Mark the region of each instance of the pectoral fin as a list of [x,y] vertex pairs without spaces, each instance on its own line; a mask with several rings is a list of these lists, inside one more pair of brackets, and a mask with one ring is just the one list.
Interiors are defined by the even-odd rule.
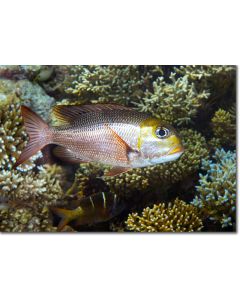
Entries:
[[131,168],[121,167],[114,167],[106,173],[105,172],[104,176],[115,176],[126,172],[130,170],[131,170]]
[[107,124],[105,124],[106,129],[108,132],[108,133],[112,138],[112,142],[113,142],[116,153],[116,159],[117,161],[121,161],[125,163],[128,163],[129,161],[129,155],[131,152],[135,152],[115,131]]
[[75,156],[77,155],[69,149],[66,148],[61,146],[56,146],[53,151],[54,155],[63,161],[70,163],[74,163],[72,164],[78,163],[82,163],[87,162]]

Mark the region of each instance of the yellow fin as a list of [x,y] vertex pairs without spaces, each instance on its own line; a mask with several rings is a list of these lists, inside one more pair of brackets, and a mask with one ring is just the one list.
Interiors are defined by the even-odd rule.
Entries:
[[61,218],[61,220],[58,225],[58,231],[60,231],[70,222],[76,218],[76,215],[75,210],[69,210],[61,208],[53,207],[55,208],[51,208],[52,212]]

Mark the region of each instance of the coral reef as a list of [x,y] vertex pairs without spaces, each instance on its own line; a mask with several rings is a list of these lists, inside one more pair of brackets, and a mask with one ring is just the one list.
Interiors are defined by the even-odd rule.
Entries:
[[35,232],[48,231],[56,231],[52,226],[52,222],[50,215],[49,207],[64,203],[62,198],[64,194],[61,185],[63,185],[62,169],[58,166],[50,166],[46,165],[39,167],[39,172],[29,171],[26,173],[22,173],[18,171],[1,172],[0,177],[0,196],[5,205],[3,209],[0,209],[0,230],[3,231],[24,232],[31,231]]
[[[126,210],[109,222],[81,228],[66,228],[66,231],[107,231],[168,232],[214,231],[234,231],[236,220],[236,121],[236,66],[230,66],[108,66],[0,66],[0,231],[11,232],[56,232],[57,217],[51,214],[51,207],[55,206],[72,208],[84,197],[100,192],[113,192],[127,203]],[[185,149],[184,153],[178,160],[145,168],[134,169],[114,177],[103,176],[110,168],[101,164],[84,163],[80,165],[72,166],[50,158],[43,150],[15,170],[13,165],[28,141],[20,111],[21,104],[27,105],[49,123],[57,124],[51,113],[52,106],[60,104],[112,103],[122,104],[158,117],[164,122],[172,124],[178,131]],[[49,161],[57,163],[52,165],[45,164]]]
[[147,112],[160,119],[165,122],[178,125],[187,124],[193,121],[198,109],[205,100],[209,97],[209,93],[205,90],[199,92],[197,91],[193,82],[190,82],[187,75],[177,78],[175,73],[171,73],[169,78],[170,82],[165,81],[164,77],[160,77],[155,81],[153,83],[153,91],[146,91],[145,95],[141,101],[134,103],[140,111]]
[[216,222],[220,222],[223,228],[224,227],[232,226],[235,222],[236,216],[236,152],[226,151],[223,149],[217,149],[211,160],[202,159],[202,169],[206,174],[200,174],[200,178],[199,183],[196,187],[197,194],[192,202],[196,207],[200,208],[205,217]]
[[[0,101],[0,171],[6,170],[4,171],[10,170],[12,166],[16,161],[17,158],[20,154],[22,150],[26,145],[27,135],[23,128],[23,124],[22,119],[20,112],[20,99],[15,95],[9,94],[5,99]],[[29,164],[24,164],[27,169],[32,168],[34,165],[29,166]]]
[[234,93],[236,70],[236,66],[226,65],[196,65],[198,66],[190,65],[185,66],[174,67],[176,73],[188,77],[190,81],[195,83],[196,89],[199,91],[203,90],[207,90],[209,94],[209,99],[211,104],[215,101],[219,101],[224,98],[232,89]]
[[70,74],[66,78],[64,85],[65,85],[65,92],[69,95],[76,97],[84,103],[87,102],[116,102],[121,104],[130,105],[132,101],[137,101],[143,97],[145,90],[150,83],[152,77],[152,73],[162,73],[161,69],[156,67],[138,66],[131,65],[129,66],[75,66],[70,69]]
[[167,203],[169,204],[162,203],[155,205],[151,208],[148,207],[144,209],[140,215],[137,213],[133,213],[129,214],[126,224],[128,230],[138,232],[186,232],[201,231],[203,224],[200,216],[197,209],[191,204],[187,204],[181,200],[177,199],[172,203]]
[[[184,66],[174,67],[176,73],[183,75],[187,75],[191,81],[198,81],[203,80],[206,85],[210,86],[213,80],[219,79],[220,75],[221,79],[225,78],[225,81],[229,81],[229,78],[231,78],[236,70],[236,67],[231,65],[188,65]],[[208,80],[210,79],[211,81]]]
[[213,131],[214,138],[218,141],[218,145],[224,146],[228,145],[229,147],[230,145],[235,146],[236,144],[236,114],[233,114],[220,108],[215,113],[212,119],[211,118],[211,123]]
[[[13,166],[25,145],[27,140],[27,135],[24,128],[20,111],[20,99],[15,95],[8,95],[6,99],[0,101],[0,200],[6,204],[1,212],[0,221],[0,227],[2,231],[43,231],[44,229],[42,221],[46,225],[50,224],[46,219],[48,206],[56,205],[57,201],[62,198],[63,192],[60,184],[63,182],[63,171],[61,167],[54,166],[42,166],[36,167],[35,161],[42,153],[37,154],[28,161],[16,169],[13,169]],[[37,215],[38,217],[40,221],[37,221]]]

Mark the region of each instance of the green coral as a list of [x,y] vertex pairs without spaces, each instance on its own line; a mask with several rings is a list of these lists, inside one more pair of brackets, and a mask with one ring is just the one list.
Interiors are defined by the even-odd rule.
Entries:
[[236,66],[226,65],[188,65],[186,66],[175,67],[175,72],[183,76],[187,76],[191,82],[194,82],[197,90],[200,91],[206,89],[209,93],[209,104],[220,100],[224,100],[227,95],[229,90],[235,92],[235,83],[234,79],[236,76]]
[[235,71],[236,71],[236,67],[232,65],[185,65],[187,66],[183,66],[175,67],[175,72],[182,75],[187,75],[191,81],[197,81],[204,80],[205,84],[209,86],[209,81],[207,80],[211,80],[211,82],[217,78],[219,79],[219,75],[222,79],[224,78],[227,80],[233,76]]
[[211,123],[213,131],[214,138],[218,141],[218,145],[224,146],[225,145],[235,145],[236,143],[236,114],[233,114],[220,108],[215,113],[212,119],[211,118]]
[[177,78],[175,73],[171,73],[169,78],[170,82],[165,81],[164,77],[160,77],[156,79],[153,83],[153,91],[147,90],[142,100],[134,103],[140,111],[144,112],[148,112],[159,119],[169,123],[178,125],[185,124],[192,122],[197,113],[197,112],[203,101],[205,101],[209,97],[209,93],[207,91],[203,90],[199,92],[197,91],[193,82],[190,82],[187,75]]
[[144,209],[140,215],[137,213],[130,213],[126,222],[126,226],[127,230],[137,232],[189,232],[200,231],[203,227],[203,223],[199,214],[198,210],[193,205],[185,203],[184,201],[177,199],[172,203],[164,204],[166,203],[155,204],[152,209],[148,207]]
[[223,228],[224,227],[232,226],[235,222],[236,214],[236,152],[226,151],[223,149],[217,149],[212,160],[202,159],[202,169],[206,173],[200,175],[199,185],[196,186],[197,193],[192,203],[196,206],[200,208],[205,217],[216,222],[220,222]]
[[138,66],[130,65],[132,66],[116,66],[73,66],[70,70],[70,72],[65,81],[65,92],[69,95],[76,97],[84,103],[87,102],[108,102],[116,102],[121,104],[130,105],[132,101],[137,101],[143,97],[145,89],[150,83],[152,77],[151,73],[162,73],[161,69],[156,67]]

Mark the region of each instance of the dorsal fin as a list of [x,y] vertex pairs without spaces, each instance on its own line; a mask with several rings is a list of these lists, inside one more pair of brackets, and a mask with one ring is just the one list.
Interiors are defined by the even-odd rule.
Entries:
[[131,108],[120,105],[114,104],[90,104],[88,105],[58,105],[53,108],[52,112],[53,116],[57,119],[58,123],[59,124],[63,125],[64,124],[69,124],[81,116],[81,115],[94,112],[100,112],[107,111],[112,110],[110,111],[117,110],[134,110]]

